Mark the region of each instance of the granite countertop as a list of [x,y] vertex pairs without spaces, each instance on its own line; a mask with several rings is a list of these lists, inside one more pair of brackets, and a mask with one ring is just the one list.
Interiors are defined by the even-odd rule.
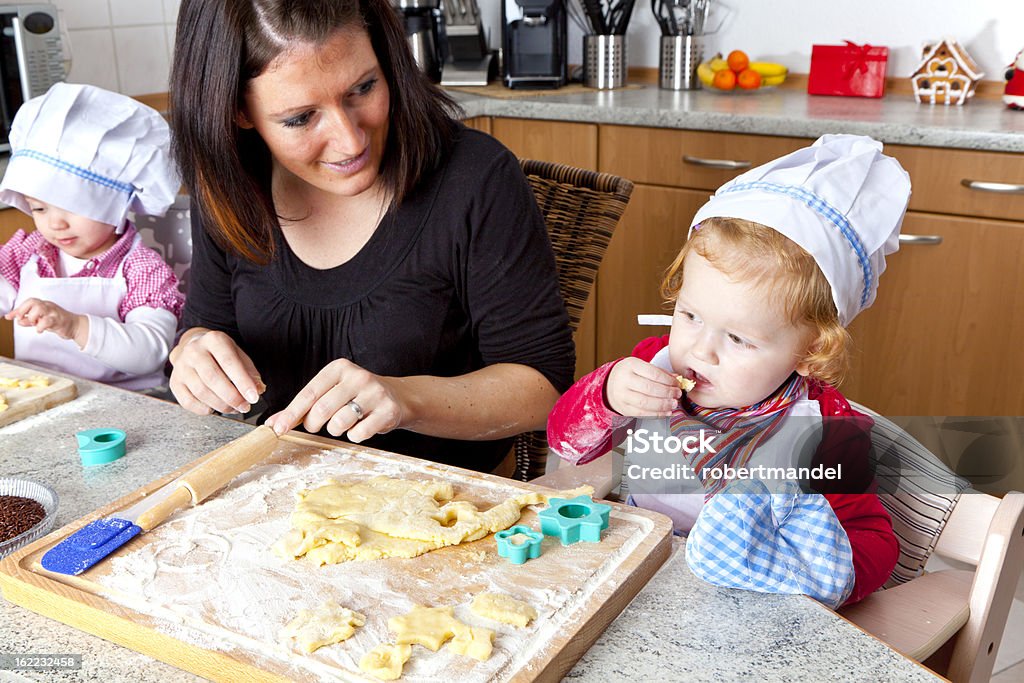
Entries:
[[[717,681],[750,678],[815,682],[827,679],[933,681],[937,678],[811,600],[801,596],[766,595],[716,588],[698,581],[685,565],[685,546],[677,540],[672,557],[568,674],[567,681],[655,680]],[[214,416],[198,417],[171,403],[77,379],[78,399],[0,429],[0,476],[25,477],[51,485],[61,498],[55,527],[67,524],[248,431],[251,425]],[[202,680],[181,670],[0,600],[0,654],[82,654],[82,670],[57,672],[0,671],[0,680],[169,682]],[[80,467],[73,433],[93,427],[118,427],[128,432],[129,454],[115,463],[87,469]]]
[[1024,112],[1010,110],[999,101],[975,98],[963,106],[917,104],[910,95],[891,94],[879,99],[866,98],[811,96],[799,90],[781,88],[736,94],[707,91],[668,91],[651,84],[615,90],[536,95],[508,99],[472,94],[466,88],[449,91],[464,108],[468,116],[492,116],[629,125],[814,138],[826,133],[849,133],[870,135],[886,143],[996,151],[1024,152]]

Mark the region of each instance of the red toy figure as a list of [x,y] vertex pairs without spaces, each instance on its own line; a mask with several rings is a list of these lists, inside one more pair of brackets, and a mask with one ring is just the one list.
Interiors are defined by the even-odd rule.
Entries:
[[1008,67],[1005,75],[1007,82],[1004,93],[1003,100],[1011,109],[1018,110],[1024,109],[1024,49],[1016,55],[1012,65]]

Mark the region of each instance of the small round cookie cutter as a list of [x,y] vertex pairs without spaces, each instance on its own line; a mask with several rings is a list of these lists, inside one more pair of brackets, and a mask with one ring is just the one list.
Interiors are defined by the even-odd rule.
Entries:
[[[499,556],[507,558],[510,563],[518,565],[525,563],[529,559],[535,559],[541,555],[541,543],[545,534],[533,530],[528,526],[516,525],[505,530],[497,532],[495,536]],[[519,542],[513,540],[518,535],[525,536],[527,540]]]
[[124,456],[126,452],[126,431],[114,428],[97,428],[77,432],[76,437],[81,461],[83,466],[92,466],[112,462]]
[[552,498],[549,502],[550,506],[538,513],[542,532],[546,535],[559,536],[562,545],[570,545],[579,541],[600,542],[602,530],[609,526],[610,505],[593,502],[591,496],[581,495],[570,499]]

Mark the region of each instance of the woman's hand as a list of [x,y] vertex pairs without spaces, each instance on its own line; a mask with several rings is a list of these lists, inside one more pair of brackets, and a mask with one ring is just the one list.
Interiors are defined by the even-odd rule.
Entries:
[[224,413],[247,413],[265,388],[252,361],[226,333],[194,327],[185,333],[178,344],[170,353],[170,361],[173,366],[169,386],[181,406],[196,414],[208,414],[212,411]]
[[52,302],[35,298],[29,298],[5,315],[6,319],[15,321],[18,325],[26,327],[34,327],[38,333],[49,331],[64,339],[73,340],[83,349],[88,339],[88,320],[86,316],[73,313]]
[[388,432],[400,426],[405,410],[398,399],[391,379],[378,376],[345,359],[339,359],[328,364],[301,390],[284,410],[268,418],[266,422],[281,436],[301,422],[306,431],[315,433],[324,428],[334,437],[347,433],[350,441],[359,443],[377,434]]
[[651,416],[668,416],[677,408],[682,392],[674,375],[637,358],[628,357],[615,364],[608,376],[605,389],[606,399],[610,407],[621,415],[632,417]]

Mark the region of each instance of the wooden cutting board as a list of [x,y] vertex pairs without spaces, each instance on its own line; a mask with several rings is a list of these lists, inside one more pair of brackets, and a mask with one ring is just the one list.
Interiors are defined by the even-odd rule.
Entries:
[[[434,607],[451,604],[461,621],[497,631],[493,655],[485,662],[414,645],[402,681],[502,681],[559,680],[630,601],[670,554],[671,524],[667,517],[648,511],[615,504],[601,542],[562,546],[554,537],[545,537],[541,557],[516,566],[497,555],[494,536],[409,559],[397,558],[317,567],[306,561],[285,561],[273,555],[268,547],[287,530],[296,492],[333,478],[348,482],[381,475],[421,480],[441,478],[453,483],[456,500],[470,500],[482,510],[522,492],[550,489],[310,436],[289,434],[266,462],[248,471],[200,506],[181,512],[151,532],[138,537],[79,578],[50,574],[38,564],[47,549],[90,521],[126,508],[187,468],[171,474],[11,555],[0,563],[0,589],[11,602],[214,680],[370,680],[356,666],[363,654],[382,642],[394,642],[386,621],[418,604]],[[366,624],[350,639],[306,655],[285,647],[277,632],[303,608],[311,609],[328,599],[366,615]],[[540,616],[523,630],[477,617],[467,609],[474,596],[483,592],[505,593],[534,605]],[[536,510],[527,507],[519,523],[539,529]]]
[[0,363],[0,378],[27,379],[37,376],[46,376],[50,381],[50,385],[43,387],[34,387],[25,389],[0,387],[0,391],[9,407],[0,413],[0,428],[73,399],[77,396],[77,388],[73,380],[48,374],[44,372],[7,363]]

